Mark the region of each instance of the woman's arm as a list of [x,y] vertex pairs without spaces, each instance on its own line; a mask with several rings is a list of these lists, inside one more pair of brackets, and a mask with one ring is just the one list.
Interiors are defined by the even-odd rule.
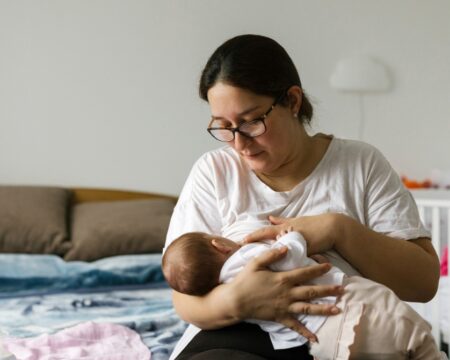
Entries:
[[316,337],[296,319],[298,313],[305,313],[317,315],[331,315],[339,313],[339,309],[332,305],[319,305],[306,302],[314,298],[328,296],[336,296],[342,293],[342,288],[338,286],[308,285],[301,286],[299,285],[326,273],[330,268],[329,264],[316,265],[286,272],[273,272],[267,269],[269,265],[285,256],[287,248],[280,250],[271,250],[251,261],[236,277],[231,283],[218,286],[206,295],[201,297],[185,295],[174,291],[173,300],[176,311],[184,320],[203,329],[215,329],[234,324],[249,318],[279,322],[313,341]]
[[292,227],[303,235],[307,241],[308,247],[308,255],[311,255],[324,252],[333,248],[357,270],[364,276],[387,286],[393,290],[404,301],[429,301],[436,294],[439,277],[439,259],[428,238],[422,238],[408,241],[396,239],[371,230],[357,221],[343,214],[324,214],[320,215],[286,219],[278,218],[270,218],[274,225],[257,231],[246,238],[246,242],[256,241],[272,237],[282,229]]
[[208,294],[202,297],[196,296],[192,296],[173,291],[173,301],[175,309],[182,319],[203,329],[214,329],[219,328],[237,323],[239,320],[237,316],[233,299],[227,285],[219,285]]
[[337,215],[340,226],[340,234],[335,243],[336,250],[364,276],[387,286],[393,290],[402,300],[424,302],[430,301],[436,293],[439,280],[439,260],[429,238],[422,238],[406,241],[397,239],[372,231],[355,220],[345,215]]

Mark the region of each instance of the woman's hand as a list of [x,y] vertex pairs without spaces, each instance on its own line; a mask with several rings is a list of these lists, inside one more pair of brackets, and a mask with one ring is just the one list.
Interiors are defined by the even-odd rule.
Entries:
[[316,341],[316,336],[297,320],[297,314],[326,315],[333,315],[339,313],[339,309],[333,305],[322,305],[308,303],[311,299],[328,296],[337,296],[343,293],[343,287],[334,285],[327,286],[321,285],[303,285],[311,280],[324,274],[331,269],[330,264],[320,264],[284,272],[273,272],[267,269],[269,265],[281,259],[288,252],[286,247],[276,250],[271,250],[252,260],[229,285],[234,301],[235,315],[239,320],[254,319],[272,321],[281,323],[312,341]]
[[307,250],[308,256],[315,254],[326,252],[334,247],[340,235],[342,219],[345,215],[333,213],[327,213],[321,215],[297,217],[298,218],[282,218],[269,216],[269,220],[273,225],[258,230],[249,235],[244,239],[244,243],[249,243],[269,239],[275,239],[278,235],[284,231],[296,231],[301,233],[304,237],[307,243]]
[[276,240],[278,240],[283,236],[289,233],[290,232],[294,231],[293,227],[291,226],[290,226],[286,229],[282,229],[278,234],[276,237]]

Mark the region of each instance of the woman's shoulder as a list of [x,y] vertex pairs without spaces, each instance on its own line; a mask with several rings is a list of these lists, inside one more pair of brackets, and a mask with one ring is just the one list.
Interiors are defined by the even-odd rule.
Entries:
[[330,161],[330,163],[335,165],[334,169],[338,168],[346,177],[349,174],[358,175],[359,178],[363,180],[365,184],[368,184],[383,178],[392,177],[399,177],[389,161],[379,149],[375,146],[359,140],[341,139],[335,139],[335,158]]
[[329,176],[330,179],[335,179],[338,175],[350,179],[356,176],[361,179],[366,179],[372,174],[381,174],[391,171],[391,166],[388,161],[377,147],[362,141],[342,138],[333,137],[325,155],[321,162],[320,166],[316,172],[322,176]]
[[377,161],[385,159],[381,151],[377,147],[373,145],[359,140],[339,138],[333,138],[331,145],[333,148],[331,153],[339,159],[333,159],[339,162],[345,161],[351,163],[360,162],[366,164]]
[[362,152],[365,154],[376,153],[380,153],[380,151],[373,145],[360,140],[340,138],[333,138],[333,142],[340,150],[353,153],[357,153]]

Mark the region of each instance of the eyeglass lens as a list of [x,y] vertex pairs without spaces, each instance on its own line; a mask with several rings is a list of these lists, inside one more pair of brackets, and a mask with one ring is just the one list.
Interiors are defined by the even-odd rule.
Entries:
[[234,139],[236,131],[248,137],[255,137],[260,135],[264,133],[266,129],[264,123],[262,119],[257,119],[252,121],[244,123],[234,129],[230,129],[224,128],[214,129],[214,121],[211,125],[209,131],[217,140],[222,141],[231,141]]

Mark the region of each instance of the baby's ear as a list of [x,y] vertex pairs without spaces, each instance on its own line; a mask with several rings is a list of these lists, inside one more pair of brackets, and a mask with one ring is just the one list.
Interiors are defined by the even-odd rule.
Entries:
[[231,247],[223,243],[219,240],[215,239],[212,239],[211,242],[212,246],[214,247],[220,252],[224,254],[227,254],[232,250]]

